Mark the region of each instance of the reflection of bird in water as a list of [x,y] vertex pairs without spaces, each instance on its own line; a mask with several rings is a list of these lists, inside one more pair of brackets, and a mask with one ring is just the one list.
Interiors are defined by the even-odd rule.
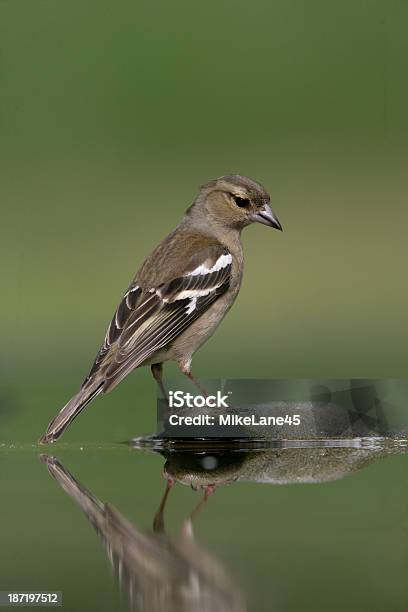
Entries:
[[389,440],[378,441],[371,446],[359,446],[358,440],[346,446],[325,446],[322,441],[318,446],[305,443],[302,447],[285,446],[283,442],[279,447],[256,450],[224,451],[208,451],[190,452],[182,451],[160,452],[166,459],[164,470],[164,478],[191,486],[194,490],[203,489],[207,495],[217,487],[239,481],[254,481],[259,483],[280,484],[322,483],[337,480],[352,474],[389,455],[407,453],[407,445],[399,441]]
[[123,516],[110,504],[102,502],[80,484],[62,465],[57,459],[44,454],[40,457],[47,466],[49,472],[66,492],[75,500],[85,513],[106,546],[110,560],[123,590],[127,592],[131,609],[141,612],[231,612],[244,612],[245,606],[240,592],[218,560],[201,546],[193,537],[192,520],[200,510],[206,498],[197,507],[184,523],[181,535],[177,538],[166,535],[164,528],[164,510],[172,483],[169,481],[163,498],[155,517],[152,532],[140,530]]

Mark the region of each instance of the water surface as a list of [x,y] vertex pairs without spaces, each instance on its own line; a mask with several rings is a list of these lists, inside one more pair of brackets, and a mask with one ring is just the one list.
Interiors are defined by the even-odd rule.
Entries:
[[295,441],[247,447],[239,441],[229,446],[223,445],[151,439],[124,444],[78,446],[61,444],[40,453],[37,446],[1,447],[2,523],[1,583],[3,589],[62,590],[65,610],[216,611],[366,610],[371,612],[407,610],[408,588],[405,577],[408,566],[408,535],[407,448],[405,439],[377,438],[321,441]]

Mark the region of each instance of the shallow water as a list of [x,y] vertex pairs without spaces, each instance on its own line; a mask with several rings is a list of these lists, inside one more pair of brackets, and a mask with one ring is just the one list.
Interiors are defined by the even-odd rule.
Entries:
[[250,449],[240,441],[227,444],[166,440],[148,438],[129,444],[76,446],[63,443],[40,454],[39,447],[3,445],[0,451],[2,506],[1,589],[62,591],[65,610],[214,611],[252,610],[256,611],[331,610],[403,611],[408,607],[408,530],[407,447],[405,439],[377,438],[345,440],[299,441],[269,445],[253,443]]

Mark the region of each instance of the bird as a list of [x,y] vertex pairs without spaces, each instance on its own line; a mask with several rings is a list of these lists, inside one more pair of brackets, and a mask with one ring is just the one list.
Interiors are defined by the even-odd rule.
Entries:
[[150,366],[152,374],[163,391],[163,362],[175,361],[182,372],[201,388],[191,372],[192,356],[211,336],[236,299],[242,282],[244,259],[241,231],[249,224],[258,223],[283,231],[282,226],[271,207],[269,194],[261,184],[240,174],[223,175],[202,185],[196,197],[179,224],[147,257],[123,296],[110,323],[102,345],[88,374],[78,391],[49,424],[39,443],[54,443],[85,407],[99,395],[110,392],[134,369],[143,366]]

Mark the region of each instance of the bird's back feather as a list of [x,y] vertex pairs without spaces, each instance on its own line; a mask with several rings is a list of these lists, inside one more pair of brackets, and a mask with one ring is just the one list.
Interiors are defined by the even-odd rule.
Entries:
[[[133,369],[147,362],[157,353],[167,347],[209,308],[230,286],[232,263],[232,257],[228,250],[220,243],[203,237],[202,249],[198,251],[199,241],[193,234],[191,243],[194,247],[191,253],[191,244],[186,251],[181,271],[177,276],[171,276],[162,265],[161,277],[169,280],[156,286],[148,283],[148,274],[143,272],[143,266],[140,275],[143,285],[137,280],[132,283],[122,299],[113,317],[106,333],[104,342],[96,357],[93,365],[78,394],[73,397],[50,424],[41,442],[55,441],[83,408],[99,394],[111,391]],[[175,247],[173,241],[164,248],[164,252],[170,257]],[[160,256],[153,254],[155,259]]]
[[102,392],[103,382],[97,382],[83,387],[81,389],[61,410],[58,414],[49,424],[46,432],[39,441],[42,443],[51,443],[57,440],[62,434],[68,426],[93,399]]

